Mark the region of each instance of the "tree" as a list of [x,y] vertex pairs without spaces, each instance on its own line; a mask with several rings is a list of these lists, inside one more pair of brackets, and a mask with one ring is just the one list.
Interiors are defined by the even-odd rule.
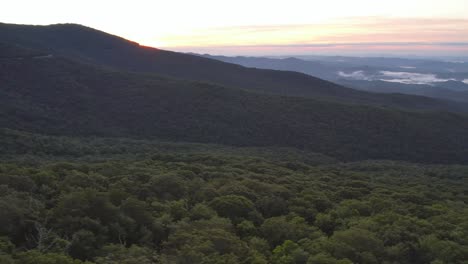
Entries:
[[307,225],[304,219],[300,217],[294,217],[289,219],[284,216],[274,217],[265,220],[263,224],[261,225],[260,230],[264,238],[265,237],[272,247],[275,247],[281,244],[286,240],[296,241],[302,238],[304,238],[310,235],[313,236],[315,231],[315,229]]
[[69,249],[69,254],[74,258],[84,260],[89,260],[93,258],[96,254],[99,245],[95,235],[91,231],[85,230],[80,230],[74,234],[73,234],[71,242]]
[[306,264],[309,256],[309,254],[302,249],[299,245],[290,240],[286,240],[283,244],[278,246],[273,250],[273,254],[271,258],[273,264]]
[[133,245],[128,248],[122,245],[109,244],[103,247],[99,252],[99,256],[94,259],[95,264],[112,264],[116,263],[123,264],[149,264],[158,263],[159,257],[156,252],[147,248],[136,246],[138,245]]
[[29,250],[31,251],[22,252],[17,255],[17,263],[26,264],[93,264],[90,262],[83,262],[79,260],[73,259],[66,255],[55,253],[41,253],[35,250]]
[[150,179],[149,186],[149,192],[154,196],[164,200],[179,200],[183,198],[187,191],[187,188],[184,181],[180,176],[173,174],[166,174],[162,175],[154,176]]
[[217,214],[213,209],[204,204],[201,203],[197,203],[190,211],[190,219],[193,220],[199,220],[204,219],[206,220],[216,216]]
[[234,234],[232,225],[229,220],[215,217],[209,220],[201,220],[193,222],[180,221],[175,227],[175,232],[170,235],[166,243],[163,244],[163,258],[167,258],[176,263],[205,263],[205,261],[216,261],[212,263],[222,263],[221,260],[231,259],[229,263],[238,263],[235,261],[244,261],[252,257],[254,252],[249,249],[246,243]]
[[241,221],[241,219],[248,219],[251,212],[252,214],[255,210],[253,203],[245,197],[236,195],[227,195],[223,196],[213,199],[209,204],[220,216],[229,218],[234,221],[237,222]]
[[467,260],[468,256],[468,246],[460,245],[452,241],[442,240],[438,239],[435,235],[429,235],[421,238],[420,241],[419,249],[421,256],[421,261],[428,262],[434,261],[438,261],[444,263],[462,263]]
[[307,264],[352,264],[352,262],[351,261],[347,259],[343,259],[339,260],[331,256],[324,253],[319,253],[319,254],[309,257]]
[[368,264],[381,263],[382,258],[385,258],[384,253],[384,247],[383,242],[376,237],[374,233],[366,230],[353,228],[347,230],[335,232],[330,239],[329,249],[333,256],[339,259],[343,259],[347,258],[352,261],[357,263]]
[[262,214],[263,216],[267,218],[277,216],[284,215],[288,213],[288,207],[287,203],[283,198],[275,196],[266,196],[268,197],[263,197],[258,200],[255,204],[258,209]]
[[236,229],[238,234],[241,238],[246,237],[253,236],[257,234],[257,229],[254,224],[250,221],[245,220],[236,225]]

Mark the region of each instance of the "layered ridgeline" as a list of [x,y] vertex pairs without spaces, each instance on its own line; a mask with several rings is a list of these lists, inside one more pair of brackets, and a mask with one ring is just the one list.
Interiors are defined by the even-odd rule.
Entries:
[[214,143],[241,146],[267,146],[294,147],[324,154],[344,160],[373,159],[391,159],[441,163],[466,163],[468,153],[468,119],[465,115],[439,112],[412,112],[365,106],[341,104],[304,98],[262,94],[204,83],[169,79],[150,74],[132,73],[106,69],[39,52],[3,45],[9,55],[0,59],[0,127],[50,134],[83,136],[96,135],[168,140],[177,141]]
[[120,70],[153,73],[179,79],[196,80],[218,84],[228,87],[239,88],[267,93],[294,96],[324,99],[341,102],[393,107],[415,110],[426,110],[468,112],[468,106],[465,104],[417,96],[393,94],[386,95],[354,90],[298,72],[247,68],[237,65],[216,60],[193,55],[179,53],[141,46],[137,43],[90,28],[74,24],[63,24],[47,26],[37,26],[6,24],[0,24],[0,42],[44,51],[48,54],[59,55],[89,63],[107,66]]
[[[393,93],[417,95],[455,101],[468,102],[468,83],[463,82],[468,76],[468,63],[432,60],[426,59],[408,59],[381,57],[370,57],[310,56],[304,56],[284,58],[250,57],[239,56],[233,57],[202,54],[201,56],[248,67],[300,72],[321,78],[347,87],[370,92],[383,93]],[[401,82],[397,82],[390,77],[386,76],[382,72],[389,74],[401,74],[410,78]],[[431,78],[436,78],[437,82],[431,82]]]

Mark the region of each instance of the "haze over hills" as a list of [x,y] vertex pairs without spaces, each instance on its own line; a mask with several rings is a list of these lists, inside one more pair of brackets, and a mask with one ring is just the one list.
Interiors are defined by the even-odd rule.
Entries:
[[449,100],[468,102],[468,63],[461,61],[447,61],[428,59],[378,58],[331,56],[302,56],[282,58],[274,57],[237,57],[215,56],[206,54],[201,56],[254,68],[284,70],[291,70],[311,75],[349,87],[370,92],[410,94]]
[[354,90],[304,74],[288,71],[280,71],[253,69],[201,57],[140,46],[136,43],[93,29],[74,24],[63,24],[47,26],[36,26],[5,24],[0,24],[0,38],[2,42],[38,50],[79,60],[88,63],[101,65],[127,71],[147,72],[180,79],[205,81],[225,86],[282,95],[306,97],[349,103],[374,105],[384,107],[395,107],[406,109],[467,112],[468,106],[464,104],[413,96],[391,95],[382,95]]

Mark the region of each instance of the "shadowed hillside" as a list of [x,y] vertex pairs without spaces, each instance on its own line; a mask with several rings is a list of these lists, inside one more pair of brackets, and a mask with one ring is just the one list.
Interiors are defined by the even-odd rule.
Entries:
[[226,86],[283,95],[325,99],[334,101],[421,110],[468,112],[468,106],[465,104],[411,95],[384,95],[354,90],[304,74],[295,72],[258,69],[248,68],[198,56],[179,53],[141,46],[136,43],[90,28],[74,24],[62,24],[47,26],[35,26],[0,24],[0,41],[40,50],[52,54],[60,55],[90,63],[103,65],[122,70],[155,73],[175,78],[210,82]]
[[374,158],[408,160],[442,163],[447,162],[466,162],[468,151],[468,119],[461,115],[445,113],[416,113],[365,106],[355,106],[308,99],[259,94],[198,82],[179,81],[148,74],[127,73],[102,69],[56,57],[33,57],[27,58],[6,58],[0,60],[1,104],[0,127],[61,135],[90,135],[144,138],[157,138],[166,140],[215,143],[242,146],[284,146],[310,150],[346,160]]

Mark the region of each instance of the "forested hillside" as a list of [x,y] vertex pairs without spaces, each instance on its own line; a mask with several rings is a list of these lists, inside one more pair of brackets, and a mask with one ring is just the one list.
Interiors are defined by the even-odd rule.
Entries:
[[302,98],[285,97],[261,94],[204,83],[173,80],[149,74],[142,74],[114,71],[79,63],[59,57],[27,56],[20,58],[0,59],[1,102],[0,125],[5,128],[59,135],[92,136],[113,136],[224,144],[240,146],[265,146],[294,147],[328,155],[342,160],[377,159],[391,159],[438,163],[468,163],[468,118],[464,115],[439,112],[420,113],[364,106],[348,105]]

